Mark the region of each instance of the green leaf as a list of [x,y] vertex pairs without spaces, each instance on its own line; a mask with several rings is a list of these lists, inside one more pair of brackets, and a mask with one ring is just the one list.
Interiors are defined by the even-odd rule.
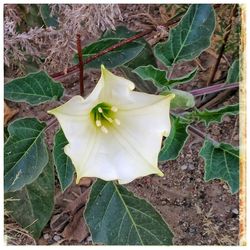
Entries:
[[176,109],[178,108],[185,109],[194,107],[195,103],[195,100],[193,95],[185,91],[180,90],[176,89],[172,89],[171,91],[164,91],[160,94],[165,95],[167,95],[171,93],[175,94],[175,96],[173,100],[171,100],[170,107],[172,109]]
[[55,136],[54,146],[53,153],[57,173],[60,184],[62,191],[63,191],[72,183],[74,176],[74,174],[75,170],[71,160],[64,152],[64,146],[68,144],[68,142],[62,130],[63,129],[60,129]]
[[46,102],[55,100],[59,100],[63,95],[64,89],[60,83],[55,81],[47,75],[43,70],[39,72],[31,73],[23,77],[17,78],[4,85],[4,95],[5,99],[17,102],[26,102],[32,105],[37,105]]
[[[142,38],[135,40],[138,42],[142,44],[143,48],[139,54],[131,60],[125,64],[118,67],[118,69],[122,71],[125,76],[126,77],[135,83],[137,89],[144,92],[149,93],[156,93],[157,89],[150,81],[145,81],[143,80],[135,74],[132,70],[139,66],[145,65],[149,65],[150,64],[154,66],[157,66],[156,60],[153,53],[151,46],[148,44],[144,38]],[[123,39],[131,37],[139,33],[129,30],[124,26],[118,26],[117,25],[116,30],[110,30],[106,32],[103,34],[103,38],[110,38],[114,37],[119,38],[123,38]]]
[[204,109],[206,110],[202,111],[201,111],[197,109],[194,111],[185,115],[185,118],[189,119],[192,121],[200,121],[204,122],[206,126],[210,125],[212,123],[216,123],[214,122],[220,123],[225,115],[237,115],[239,112],[239,104],[234,104],[236,105],[231,105],[217,109],[211,110]]
[[33,182],[39,175],[48,162],[48,154],[47,149],[44,142],[44,131],[47,124],[39,122],[36,118],[25,118],[16,120],[9,125],[8,128],[9,137],[6,142],[4,150],[4,188],[5,192],[14,191],[21,189],[24,186]]
[[[86,64],[85,65],[85,69],[90,68],[95,68],[99,69],[101,65],[102,64],[103,64],[108,68],[113,68],[124,64],[128,62],[138,55],[143,49],[144,45],[138,41],[134,41],[134,42],[129,43],[109,52]],[[84,60],[91,56],[95,55],[95,54],[112,46],[123,40],[122,38],[102,38],[102,39],[89,45],[83,49],[83,58]],[[78,56],[77,53],[74,57],[74,63],[78,63]]]
[[93,242],[108,245],[171,245],[173,236],[167,225],[162,218],[149,203],[142,199],[137,198],[130,192],[122,186],[117,185],[113,182],[108,182],[98,179],[92,187],[91,193],[87,205],[85,212],[85,218],[92,236]]
[[47,27],[53,27],[57,28],[58,26],[57,18],[56,17],[51,15],[51,12],[49,4],[40,4],[39,7],[41,16],[43,20],[43,21]]
[[197,71],[197,69],[192,70],[192,71],[185,75],[181,77],[172,79],[169,79],[166,74],[167,72],[154,67],[152,65],[149,65],[145,66],[141,66],[137,68],[132,72],[134,72],[138,75],[144,80],[149,80],[153,82],[156,87],[163,89],[170,89],[179,84],[185,83],[192,80],[195,76]]
[[165,139],[164,144],[159,154],[159,161],[163,161],[172,160],[176,159],[181,151],[186,142],[188,137],[187,128],[188,124],[183,122],[178,118],[176,118],[172,116],[171,119],[171,130],[169,136]]
[[130,68],[126,66],[120,66],[119,68],[124,75],[135,84],[136,88],[142,92],[150,93],[152,94],[156,93],[157,89],[150,81],[145,81],[141,79],[138,75],[133,72],[133,69]]
[[234,83],[239,82],[240,76],[239,60],[239,59],[235,60],[234,62],[229,69],[226,81],[226,83]]
[[195,58],[200,55],[200,53],[210,46],[210,39],[215,27],[215,18],[214,11],[212,6],[208,4],[192,4],[177,26],[173,28],[170,32],[169,39],[165,42],[157,44],[154,49],[155,56],[163,63],[167,66],[172,66],[178,62],[191,60]]
[[54,173],[53,162],[49,161],[47,165],[37,179],[32,183],[24,187],[20,191],[5,193],[5,200],[7,200],[5,204],[5,209],[10,212],[11,216],[36,239],[39,238],[43,229],[46,225],[51,217],[54,205]]
[[239,189],[239,149],[233,147],[229,144],[222,143],[218,145],[214,145],[210,140],[205,140],[204,144],[199,154],[204,158],[205,162],[205,171],[204,180],[207,181],[215,179],[219,179],[223,180],[229,184],[232,193],[236,193]]

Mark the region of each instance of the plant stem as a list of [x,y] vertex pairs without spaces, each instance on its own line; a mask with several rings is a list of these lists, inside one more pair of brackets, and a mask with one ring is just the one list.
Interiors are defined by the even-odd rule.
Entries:
[[[140,38],[152,32],[155,29],[150,29],[137,34],[129,38],[123,40],[104,50],[103,50],[96,54],[87,58],[87,59],[83,61],[83,64],[86,64],[102,56],[107,53],[112,51],[124,45]],[[64,71],[63,71],[56,73],[50,76],[53,78],[56,80],[57,80],[74,73],[78,71],[79,69],[79,64],[78,64],[68,68],[67,73],[66,75]]]
[[79,71],[80,69],[79,75],[80,91],[80,95],[83,96],[84,96],[84,90],[83,73],[83,69],[84,71],[83,64],[83,54],[81,44],[81,38],[80,34],[77,34],[77,46],[79,62]]
[[233,7],[232,11],[231,11],[229,23],[225,30],[225,32],[223,38],[223,42],[220,48],[218,57],[210,75],[209,79],[207,83],[207,86],[211,85],[214,79],[220,63],[222,57],[228,40],[231,31],[232,25],[232,23],[237,12],[237,6],[236,3]]
[[218,145],[220,143],[216,141],[200,130],[195,127],[191,125],[189,125],[188,128],[189,131],[194,134],[202,138],[203,139],[207,139],[211,141],[214,145]]
[[214,85],[198,89],[192,90],[189,92],[196,97],[204,95],[218,92],[223,90],[237,88],[239,87],[239,83],[235,83],[229,84],[225,83],[221,83],[221,84]]

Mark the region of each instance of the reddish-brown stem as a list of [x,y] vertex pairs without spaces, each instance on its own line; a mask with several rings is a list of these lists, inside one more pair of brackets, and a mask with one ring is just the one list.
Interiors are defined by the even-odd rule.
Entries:
[[191,125],[189,125],[188,128],[189,131],[194,134],[198,136],[203,139],[207,139],[211,141],[214,145],[218,145],[220,143],[216,141],[200,130],[195,127]]
[[[123,40],[104,50],[103,50],[96,54],[90,57],[83,61],[83,64],[86,64],[100,57],[105,54],[118,48],[124,45],[140,38],[152,32],[155,29],[150,29],[137,34],[129,38]],[[67,73],[65,74],[65,72],[63,71],[51,75],[51,77],[57,80],[59,80],[60,79],[66,75],[69,75],[74,73],[78,71],[79,69],[79,64],[77,64],[67,69]],[[79,62],[80,64],[80,61]]]
[[77,48],[78,52],[79,64],[78,64],[80,72],[79,75],[80,91],[80,95],[83,96],[84,96],[84,90],[83,73],[83,56],[81,44],[81,38],[80,34],[77,34]]
[[237,88],[239,87],[239,83],[229,83],[231,84],[225,83],[221,83],[223,84],[219,84],[206,87],[198,89],[192,90],[189,92],[193,95],[197,97],[200,96],[213,93],[219,92],[223,90]]

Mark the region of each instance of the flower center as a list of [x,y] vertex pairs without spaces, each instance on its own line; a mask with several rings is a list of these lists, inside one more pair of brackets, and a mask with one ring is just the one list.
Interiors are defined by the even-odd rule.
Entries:
[[96,127],[100,128],[100,130],[104,133],[108,133],[108,127],[109,127],[115,123],[116,125],[120,125],[120,119],[119,121],[116,117],[116,113],[118,110],[118,108],[109,104],[108,104],[104,102],[98,104],[91,110],[90,115]]

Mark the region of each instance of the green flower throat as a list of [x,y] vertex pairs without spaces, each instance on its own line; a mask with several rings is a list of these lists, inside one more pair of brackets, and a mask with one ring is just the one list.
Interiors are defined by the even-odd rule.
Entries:
[[91,110],[90,115],[96,127],[101,129],[100,130],[104,133],[108,133],[108,127],[112,126],[115,122],[116,125],[120,125],[120,120],[117,119],[116,116],[118,109],[117,107],[111,105],[104,102],[98,104]]

